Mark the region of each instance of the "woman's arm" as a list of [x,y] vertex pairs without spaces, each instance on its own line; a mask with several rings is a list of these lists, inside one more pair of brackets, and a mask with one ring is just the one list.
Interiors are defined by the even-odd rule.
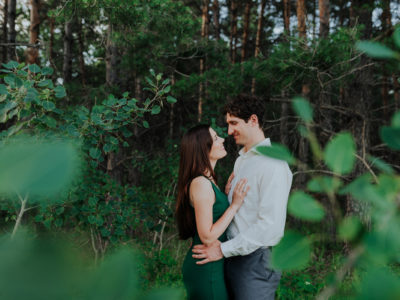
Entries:
[[197,230],[200,238],[204,245],[208,245],[217,240],[219,236],[223,234],[223,233],[229,225],[237,211],[240,207],[249,188],[244,191],[245,180],[240,181],[235,187],[234,196],[235,199],[220,218],[213,225],[213,205],[215,201],[215,194],[210,181],[201,176],[193,180],[190,186],[190,198],[194,207]]

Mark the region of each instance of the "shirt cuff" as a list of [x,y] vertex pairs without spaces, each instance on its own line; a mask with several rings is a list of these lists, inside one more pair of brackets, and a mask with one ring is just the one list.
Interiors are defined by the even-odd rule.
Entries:
[[236,256],[239,255],[235,253],[234,250],[233,240],[228,240],[228,241],[221,243],[220,247],[223,254],[225,258],[227,258],[232,256]]

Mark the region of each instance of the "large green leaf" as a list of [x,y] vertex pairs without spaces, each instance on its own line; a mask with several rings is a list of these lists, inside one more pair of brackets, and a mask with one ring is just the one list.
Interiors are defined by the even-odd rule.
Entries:
[[41,70],[39,66],[35,64],[32,64],[28,66],[28,68],[31,72],[35,73],[39,73]]
[[[378,186],[371,183],[371,174],[367,173],[359,177],[354,180],[349,184],[342,189],[341,188],[340,194],[350,194],[356,199],[360,201],[367,202],[374,204],[378,207],[383,206],[388,204],[388,194],[386,194],[385,187],[388,183],[387,180],[384,180],[383,186]],[[389,182],[390,185],[394,182]]]
[[18,63],[18,62],[12,60],[10,61],[6,64],[3,63],[2,65],[6,68],[9,69],[13,69],[17,68],[19,64]]
[[135,263],[135,257],[133,251],[128,249],[124,249],[115,253],[107,258],[90,281],[87,290],[86,288],[87,294],[84,298],[88,300],[102,300],[117,299],[122,300],[139,299],[135,297],[137,292],[137,267]]
[[16,78],[17,77],[13,74],[11,74],[5,77],[4,78],[4,82],[10,86],[11,88],[15,88],[16,86],[16,82],[15,84]]
[[10,140],[5,144],[0,147],[0,192],[7,195],[18,193],[23,196],[29,194],[29,198],[35,198],[42,200],[51,195],[58,192],[67,187],[73,178],[78,167],[78,154],[75,146],[71,142],[58,140],[54,141],[39,140],[33,137],[20,138]]
[[48,67],[43,67],[41,71],[41,74],[44,75],[52,75],[54,70],[52,69],[54,68]]
[[42,104],[43,108],[48,111],[51,111],[55,109],[56,107],[54,103],[50,101],[43,101]]
[[395,171],[394,170],[388,163],[383,160],[379,158],[368,155],[367,157],[372,167],[376,167],[378,169],[382,172],[389,174],[394,174]]
[[351,216],[346,218],[340,223],[338,232],[340,238],[346,241],[350,241],[354,239],[357,235],[361,229],[362,227],[361,223],[358,217],[354,216]]
[[396,127],[382,126],[380,130],[380,135],[382,140],[387,144],[389,148],[396,150],[400,150],[400,127]]
[[151,114],[156,115],[154,114],[159,114],[161,111],[161,107],[158,105],[156,105],[152,107]]
[[296,232],[290,230],[285,232],[285,234],[283,238],[278,245],[273,248],[271,259],[271,263],[274,268],[282,270],[292,270],[301,269],[305,267],[310,259],[311,251],[310,241],[305,237]]
[[49,79],[45,79],[38,82],[38,84],[39,87],[47,87],[52,88],[54,87],[53,84],[52,80]]
[[393,116],[391,122],[391,126],[393,127],[400,128],[400,111],[397,111]]
[[394,41],[396,45],[396,46],[400,48],[400,27],[397,27],[397,28],[394,33],[393,36]]
[[101,150],[100,150],[97,148],[90,148],[89,152],[90,156],[94,159],[98,159],[101,155]]
[[55,93],[55,97],[60,98],[62,98],[66,96],[66,92],[64,87],[62,86],[58,86],[54,89]]
[[7,87],[3,84],[0,84],[0,95],[7,95],[8,93]]
[[313,221],[320,221],[325,216],[325,212],[321,204],[316,201],[313,197],[301,191],[297,191],[292,193],[289,199],[288,208],[288,212],[292,215],[296,217],[304,220]]
[[355,143],[351,134],[345,132],[337,135],[329,142],[324,151],[323,157],[326,164],[333,172],[340,174],[347,174],[351,172],[353,168],[355,161],[355,154],[356,150],[355,147]]
[[53,118],[47,115],[45,115],[42,119],[43,123],[45,123],[48,127],[52,128],[56,128],[57,126],[57,121]]
[[36,102],[37,102],[39,98],[39,94],[37,90],[35,88],[29,87],[28,89],[27,87],[27,92],[25,97],[23,101],[27,103]]
[[366,41],[359,41],[356,45],[357,49],[363,52],[372,57],[377,58],[390,59],[397,58],[398,54],[394,51],[380,43],[376,42]]
[[176,103],[177,101],[177,99],[171,96],[167,96],[167,102],[172,103]]
[[339,178],[335,177],[325,176],[316,176],[311,179],[307,184],[307,189],[310,191],[317,193],[332,193],[336,191],[342,184],[342,182]]
[[285,146],[280,144],[273,144],[270,146],[258,146],[256,149],[258,152],[266,156],[267,156],[288,162],[289,164],[293,164],[297,161],[296,160]]
[[363,279],[361,285],[361,291],[357,299],[362,300],[389,299],[400,299],[400,278],[397,276],[390,270],[386,268],[373,268],[375,269],[370,269]]
[[308,101],[303,98],[299,97],[297,97],[292,100],[292,105],[293,109],[296,113],[303,121],[308,122],[312,122],[313,118],[313,109]]

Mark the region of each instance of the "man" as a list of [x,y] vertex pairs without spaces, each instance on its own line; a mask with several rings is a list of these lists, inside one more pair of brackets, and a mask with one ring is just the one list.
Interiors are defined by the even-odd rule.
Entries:
[[196,245],[193,250],[193,257],[201,260],[197,264],[204,264],[225,257],[226,280],[231,299],[242,300],[274,299],[276,289],[279,283],[281,274],[270,267],[270,248],[278,243],[283,236],[286,217],[287,202],[292,180],[292,174],[286,162],[265,156],[258,152],[257,147],[262,146],[270,146],[270,139],[266,139],[260,124],[264,113],[264,107],[255,97],[240,95],[226,105],[224,112],[228,126],[228,134],[234,137],[236,144],[243,146],[235,163],[234,170],[227,183],[226,190],[230,203],[232,199],[232,188],[240,179],[247,178],[250,189],[242,206],[235,216],[227,231],[229,240],[223,243],[217,241],[207,247],[203,245]]

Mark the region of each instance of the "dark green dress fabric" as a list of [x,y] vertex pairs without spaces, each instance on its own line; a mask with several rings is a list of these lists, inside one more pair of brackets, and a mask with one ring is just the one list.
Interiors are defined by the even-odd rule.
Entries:
[[[224,259],[202,265],[197,265],[195,262],[199,260],[192,257],[192,249],[193,245],[202,244],[197,231],[193,239],[192,247],[190,248],[185,258],[182,269],[183,273],[183,279],[187,294],[189,300],[228,300],[228,296],[224,278]],[[219,190],[220,189],[211,182],[215,193],[216,198],[213,207],[213,223],[215,223],[223,214],[229,206],[229,203],[225,194]],[[223,242],[227,240],[226,233],[225,231],[218,239]]]

